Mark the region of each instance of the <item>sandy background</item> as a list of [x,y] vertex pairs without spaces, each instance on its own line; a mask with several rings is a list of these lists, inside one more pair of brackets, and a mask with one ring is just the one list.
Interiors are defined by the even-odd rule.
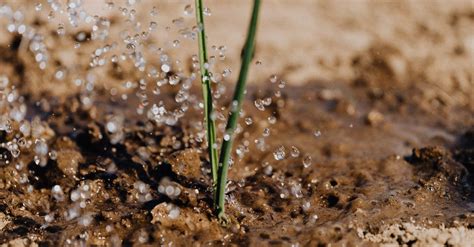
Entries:
[[[341,80],[350,82],[367,72],[361,67],[354,66],[354,61],[370,54],[370,59],[381,57],[385,62],[393,75],[387,79],[402,85],[414,83],[423,85],[427,94],[436,97],[443,97],[448,104],[473,105],[474,51],[474,5],[472,1],[351,1],[347,0],[325,1],[300,0],[292,1],[268,0],[263,1],[259,28],[256,58],[261,64],[251,68],[250,83],[265,82],[272,73],[282,76],[288,83],[298,85],[319,79],[324,80]],[[206,6],[210,8],[212,15],[205,18],[207,29],[209,46],[226,46],[226,59],[213,67],[217,73],[228,67],[233,71],[229,81],[234,81],[238,73],[240,52],[244,40],[252,1],[227,1],[205,1]],[[179,49],[167,49],[174,58],[187,59],[196,52],[196,42],[180,38],[178,31],[182,26],[191,28],[194,24],[194,15],[187,16],[183,14],[185,6],[194,2],[189,0],[171,1],[148,1],[142,0],[130,7],[136,9],[138,17],[146,28],[151,19],[157,22],[158,28],[151,37],[150,42],[166,49],[175,38],[182,40]],[[56,59],[69,68],[81,64],[79,71],[87,69],[89,58],[87,54],[103,44],[95,42],[81,47],[80,52],[74,49],[71,40],[63,39],[60,44],[52,40],[48,41],[51,50],[59,46],[65,48],[55,52]],[[116,1],[112,10],[108,9],[104,1],[84,1],[84,8],[88,13],[103,16],[113,16],[118,23],[125,21],[118,11],[118,6],[125,6],[125,1]],[[81,29],[90,29],[90,25],[82,25],[78,28],[70,27],[65,16],[58,15],[53,20],[47,21],[52,29],[62,22],[66,23],[66,32],[72,34]],[[32,20],[36,13],[30,1],[10,1],[10,5],[17,6],[21,9],[31,9],[32,15],[25,18]],[[119,32],[127,26],[123,25],[112,25],[109,41],[119,40]],[[42,79],[32,78],[40,84],[39,88],[47,88],[50,80],[46,72]],[[68,84],[55,83],[54,87],[58,92],[71,91]],[[184,24],[180,27],[173,26],[172,20],[183,16]],[[45,18],[50,8],[43,0],[43,7],[39,14]],[[8,42],[11,38],[11,34],[1,34],[0,43]],[[150,17],[149,12],[155,5],[159,14],[155,17]],[[150,57],[150,64],[158,59]],[[0,20],[4,25],[6,20]]]

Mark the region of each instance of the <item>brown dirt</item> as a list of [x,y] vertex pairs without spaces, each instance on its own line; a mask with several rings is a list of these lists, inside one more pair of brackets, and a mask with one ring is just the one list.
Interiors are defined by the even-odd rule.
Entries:
[[[279,33],[281,41],[272,40],[276,28],[267,22],[275,16],[267,12],[262,23],[270,26],[259,35],[264,37],[257,54],[268,66],[281,72],[279,77],[289,81],[285,87],[269,81],[268,67],[259,71],[266,76],[253,75],[244,106],[245,117],[252,117],[253,123],[248,125],[241,119],[242,130],[238,137],[228,188],[227,211],[232,221],[229,227],[221,227],[211,211],[210,172],[203,141],[200,111],[191,100],[189,109],[176,125],[157,124],[136,113],[139,102],[138,88],[124,89],[119,86],[126,80],[136,80],[140,75],[131,64],[98,68],[98,80],[94,93],[53,80],[54,69],[40,70],[31,55],[20,47],[21,37],[9,34],[2,35],[0,73],[9,76],[28,108],[27,118],[36,120],[41,126],[39,134],[55,153],[48,158],[44,167],[35,164],[33,139],[23,147],[18,158],[12,157],[5,146],[19,131],[19,126],[12,126],[14,132],[0,134],[0,244],[7,246],[158,245],[182,246],[199,245],[277,246],[358,245],[470,246],[474,241],[474,112],[472,64],[474,55],[472,32],[474,8],[459,8],[470,3],[461,1],[447,7],[440,3],[424,12],[422,19],[411,22],[419,6],[430,6],[429,2],[400,4],[392,11],[387,3],[374,5],[387,19],[386,23],[375,23],[372,15],[363,15],[372,2],[352,3],[355,11],[341,17],[339,6],[323,2],[301,1],[301,5],[269,0],[266,5],[281,14],[284,8],[310,18],[318,18],[305,11],[326,12],[320,27],[323,43],[338,55],[328,58],[317,58],[312,49],[308,54],[309,66],[296,63],[296,58],[282,59],[292,54],[287,50],[282,57],[272,58],[273,51],[294,45]],[[70,75],[85,73],[84,64],[90,63],[90,53],[70,51],[73,40],[51,35],[50,51],[59,66],[68,67],[70,53],[78,65]],[[173,101],[178,90],[168,85],[149,103],[166,102],[168,108],[177,106]],[[395,36],[396,30],[417,44],[440,48],[430,52],[424,50],[415,55],[405,41],[389,40]],[[368,43],[356,45],[347,52],[341,51],[341,43],[330,45],[339,35],[350,40],[351,35]],[[240,11],[247,11],[245,4],[226,3],[220,8],[211,3],[216,20],[231,6]],[[107,123],[114,117],[122,118],[124,129],[118,133],[109,133]],[[289,17],[287,27],[300,23],[304,27],[293,31],[305,38],[308,34],[301,34],[306,24]],[[271,101],[262,112],[252,102],[270,97]],[[287,158],[276,161],[273,152],[283,145]],[[225,37],[221,22],[211,34],[219,39]],[[218,101],[219,105],[228,105],[230,92],[226,92]],[[237,72],[236,57],[230,53],[228,63]],[[198,84],[192,86],[190,94],[200,98],[200,89]],[[382,37],[366,39],[363,32],[374,33]],[[408,17],[409,28],[396,22]],[[84,104],[84,97],[92,97],[94,105]],[[51,32],[52,23],[37,27]],[[312,48],[310,40],[302,40],[305,49]],[[388,29],[387,33],[367,31],[371,27],[377,30]],[[172,9],[175,5],[167,3],[162,6],[164,10]],[[81,49],[91,49],[95,45],[84,43]],[[126,92],[130,97],[123,101],[119,95]],[[263,136],[264,128],[271,130],[268,137]],[[237,50],[231,41],[228,50]],[[292,155],[293,145],[300,153]],[[450,61],[449,67],[443,67],[444,61]],[[353,33],[344,34],[351,26]],[[115,86],[119,93],[110,93]],[[305,52],[294,53],[301,58]]]

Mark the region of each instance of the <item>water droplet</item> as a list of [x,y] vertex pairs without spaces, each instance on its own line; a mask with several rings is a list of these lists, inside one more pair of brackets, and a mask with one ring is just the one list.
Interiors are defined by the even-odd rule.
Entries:
[[290,190],[292,195],[297,198],[301,198],[303,197],[302,188],[300,183],[295,183],[291,185]]
[[167,196],[174,195],[174,187],[170,185],[166,186],[165,190],[165,194],[169,195]]
[[162,71],[166,73],[170,71],[171,68],[170,65],[166,64],[162,64],[161,69]]
[[278,77],[274,74],[270,76],[270,82],[272,83],[276,83],[278,78]]
[[65,74],[64,70],[60,69],[58,69],[55,74],[55,78],[58,80],[60,80],[64,79]]
[[286,86],[286,82],[284,80],[280,80],[278,86],[281,90],[282,89]]
[[285,159],[286,155],[284,146],[279,146],[274,152],[273,154],[276,161],[277,160],[281,160]]
[[151,22],[150,22],[149,26],[149,30],[152,31],[156,30],[157,26],[157,23],[153,21]]
[[271,175],[273,171],[273,167],[270,165],[268,165],[264,167],[264,174],[268,176],[272,176]]
[[188,6],[187,4],[184,8],[184,14],[188,16],[193,14],[193,10],[192,6],[188,4]]
[[256,99],[254,102],[255,107],[259,110],[262,111],[266,110],[265,109],[265,107],[263,101],[260,99]]
[[173,19],[172,22],[174,25],[180,26],[184,24],[184,18],[180,17],[180,18]]
[[51,191],[52,194],[54,198],[58,201],[63,201],[65,199],[63,190],[62,189],[60,185],[54,185]]
[[132,43],[128,43],[126,46],[127,49],[132,50],[132,51],[136,49],[136,45]]
[[268,118],[268,122],[271,124],[275,124],[277,120],[275,116],[271,115],[273,116],[269,116]]
[[8,87],[9,83],[9,78],[5,75],[0,75],[0,90],[4,90]]
[[312,164],[312,157],[310,155],[306,155],[303,160],[303,164],[304,168],[307,168],[311,166]]
[[171,75],[168,79],[169,84],[171,85],[175,85],[179,83],[180,81],[180,77],[177,75]]
[[53,11],[50,11],[47,18],[49,19],[47,20],[51,20],[55,18],[55,15]]
[[54,214],[50,213],[51,214],[46,214],[44,217],[46,223],[50,223],[54,221]]
[[57,33],[60,37],[61,36],[65,35],[65,28],[63,24],[59,24],[57,29]]
[[250,125],[254,122],[253,121],[252,117],[249,117],[245,118],[245,121],[246,125]]
[[315,138],[316,137],[320,137],[322,134],[320,130],[316,130],[314,133]]
[[265,128],[263,131],[263,135],[264,137],[268,137],[270,134],[270,129],[269,128]]
[[169,212],[168,214],[169,218],[173,219],[177,219],[179,217],[180,213],[180,209],[178,207],[174,206]]
[[318,215],[314,214],[310,217],[310,220],[308,222],[312,224],[316,223],[316,222],[318,219],[319,218]]
[[115,122],[111,121],[107,123],[106,127],[108,132],[113,133],[115,133],[118,129],[118,128]]
[[211,12],[210,8],[204,8],[203,10],[203,14],[206,16],[211,16],[212,13]]
[[173,47],[177,48],[178,47],[180,46],[180,41],[178,40],[174,40],[173,43]]
[[41,156],[46,156],[48,152],[48,146],[45,140],[43,139],[36,139],[35,144],[35,151],[36,155]]
[[35,10],[37,11],[41,11],[42,9],[42,4],[40,3],[36,3],[35,6]]
[[158,9],[155,7],[154,6],[150,12],[150,16],[152,16],[153,17],[158,15]]
[[79,226],[80,225],[81,225],[85,227],[89,226],[93,221],[93,219],[92,214],[88,213],[85,214],[78,219]]
[[15,31],[16,27],[14,24],[11,24],[7,26],[7,30],[12,33],[13,32]]
[[268,98],[263,99],[263,101],[262,101],[265,106],[270,106],[272,102],[272,101],[271,97],[266,97]]
[[223,70],[222,75],[224,77],[229,77],[227,76],[231,75],[232,72],[231,69],[227,68]]
[[19,34],[21,34],[25,33],[26,29],[26,26],[22,24],[23,25],[18,26],[18,29],[17,30]]
[[302,208],[303,212],[308,212],[311,208],[311,203],[308,201],[307,201],[302,204]]
[[110,10],[114,8],[115,4],[113,2],[109,1],[110,2],[106,2],[106,7]]
[[300,154],[300,152],[298,148],[294,146],[291,146],[291,156],[294,157],[298,157]]
[[16,143],[11,143],[7,145],[8,149],[14,158],[15,158],[19,157],[21,150],[20,152],[19,145]]
[[57,152],[55,150],[51,150],[53,151],[49,152],[49,156],[51,160],[56,160],[57,158]]

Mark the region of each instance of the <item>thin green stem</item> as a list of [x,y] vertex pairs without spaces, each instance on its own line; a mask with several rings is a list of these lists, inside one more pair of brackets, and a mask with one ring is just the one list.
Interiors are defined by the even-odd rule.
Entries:
[[208,146],[208,152],[211,165],[211,169],[213,182],[213,188],[216,192],[216,187],[218,172],[218,155],[216,145],[216,137],[215,116],[213,106],[212,95],[212,91],[210,81],[210,77],[209,72],[207,68],[208,64],[206,41],[205,28],[204,24],[203,9],[202,0],[195,0],[196,13],[196,17],[198,29],[198,35],[199,55],[201,79],[203,93],[204,111],[204,122],[206,123],[206,127]]
[[246,41],[244,47],[240,71],[236,87],[230,109],[231,114],[228,120],[226,128],[219,158],[219,170],[217,188],[217,198],[218,204],[216,209],[218,216],[221,221],[226,221],[225,210],[225,191],[227,180],[228,170],[235,130],[238,122],[240,112],[244,98],[245,88],[249,67],[254,54],[256,30],[257,28],[258,14],[260,6],[260,0],[254,0],[252,15],[248,30]]

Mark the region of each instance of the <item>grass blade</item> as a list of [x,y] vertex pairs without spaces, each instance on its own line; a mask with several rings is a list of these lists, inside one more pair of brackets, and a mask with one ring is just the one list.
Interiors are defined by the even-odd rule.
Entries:
[[252,15],[248,30],[246,41],[244,47],[240,71],[236,87],[230,109],[231,113],[227,123],[226,130],[224,135],[225,137],[221,148],[221,152],[219,158],[219,167],[216,199],[218,203],[216,210],[220,221],[226,223],[227,219],[225,215],[225,191],[229,166],[229,162],[235,131],[239,117],[239,113],[241,109],[244,98],[244,94],[249,67],[254,54],[256,30],[257,28],[258,14],[260,6],[260,0],[254,0]]
[[201,80],[203,93],[204,111],[204,122],[206,123],[206,127],[208,146],[208,152],[211,165],[211,169],[213,182],[213,188],[216,192],[216,185],[218,178],[218,155],[216,146],[216,137],[215,116],[213,107],[212,94],[209,72],[206,66],[208,63],[206,41],[202,0],[195,0],[196,13],[196,17],[198,29],[199,60],[200,64]]

